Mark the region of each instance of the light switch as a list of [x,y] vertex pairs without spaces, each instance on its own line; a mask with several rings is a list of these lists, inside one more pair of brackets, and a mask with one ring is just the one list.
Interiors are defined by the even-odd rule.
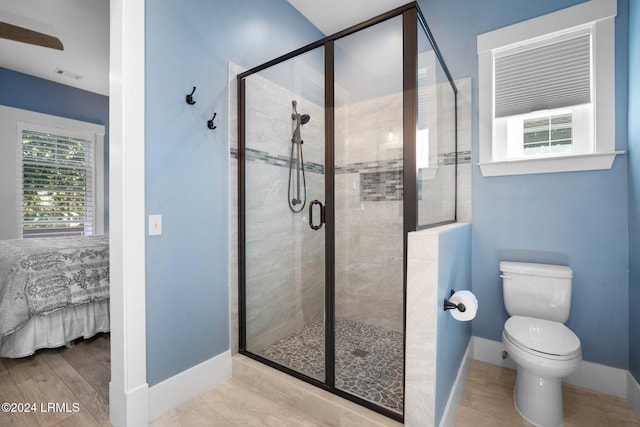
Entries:
[[162,215],[149,215],[149,234],[150,236],[157,235],[161,235],[162,233]]

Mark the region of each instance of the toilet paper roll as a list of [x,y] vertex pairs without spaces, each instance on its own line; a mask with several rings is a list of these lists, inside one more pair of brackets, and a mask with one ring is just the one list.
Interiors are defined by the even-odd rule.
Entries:
[[478,303],[477,299],[474,294],[470,291],[466,290],[462,290],[454,293],[448,300],[456,305],[462,303],[466,307],[466,311],[462,312],[456,309],[448,310],[452,315],[454,319],[461,321],[469,321],[475,318],[478,308]]

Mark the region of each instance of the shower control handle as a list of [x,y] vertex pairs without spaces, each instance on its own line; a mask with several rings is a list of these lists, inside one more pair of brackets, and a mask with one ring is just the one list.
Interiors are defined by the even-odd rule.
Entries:
[[[325,221],[324,211],[324,207],[322,203],[318,200],[314,200],[310,203],[309,208],[309,224],[310,228],[314,230],[318,230],[321,229]],[[313,209],[314,205],[318,205],[320,209],[320,221],[318,225],[314,225],[313,216]]]

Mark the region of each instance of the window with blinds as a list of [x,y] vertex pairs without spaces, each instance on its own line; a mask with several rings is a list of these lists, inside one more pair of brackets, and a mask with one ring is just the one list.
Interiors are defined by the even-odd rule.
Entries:
[[22,169],[22,237],[27,238],[32,237],[73,236],[94,234],[95,201],[95,173],[94,142],[87,139],[31,130],[23,129],[21,149]]
[[477,40],[478,64],[478,164],[483,177],[611,169],[616,156],[623,153],[615,148],[615,20],[618,5],[615,1],[587,1],[478,35]]

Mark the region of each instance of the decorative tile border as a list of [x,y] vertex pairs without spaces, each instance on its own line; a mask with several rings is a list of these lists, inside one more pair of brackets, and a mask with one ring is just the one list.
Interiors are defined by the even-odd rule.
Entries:
[[360,201],[401,201],[403,196],[403,182],[402,169],[397,170],[393,170],[370,172],[362,172],[359,174],[360,180]]
[[[403,196],[403,186],[402,177],[403,163],[402,159],[393,159],[380,161],[351,163],[344,166],[336,166],[335,175],[346,174],[359,174],[360,182],[360,201],[401,201]],[[275,155],[259,150],[246,148],[246,160],[250,162],[259,162],[279,167],[290,168],[290,158],[280,155]],[[438,159],[438,166],[444,166],[454,165],[456,160],[456,152],[439,154]],[[324,175],[325,168],[322,164],[310,162],[304,162],[305,171]],[[471,151],[466,151],[458,152],[458,165],[471,163]],[[418,179],[418,200],[422,199],[422,180],[419,174]],[[238,156],[237,148],[231,147],[230,152],[231,157],[237,160]]]
[[[388,171],[402,170],[402,159],[387,160],[370,162],[357,162],[342,166],[338,166],[334,169],[336,174],[377,172]],[[273,155],[267,152],[250,148],[246,148],[247,161],[258,161],[280,167],[289,167],[289,157],[278,155]],[[439,154],[438,159],[438,166],[451,165],[455,164],[456,152]],[[318,173],[324,173],[324,166],[320,164],[311,162],[305,162],[305,170]],[[458,153],[458,164],[471,163],[471,151],[462,151]],[[238,156],[237,148],[231,146],[230,151],[231,157],[237,160]]]
[[[267,152],[250,148],[246,148],[245,151],[246,160],[250,162],[259,162],[279,167],[289,168],[291,163],[289,157],[278,155],[273,155]],[[316,172],[314,173],[324,174],[324,165],[312,162],[304,161],[304,170],[308,172]],[[232,147],[230,150],[230,154],[233,159],[238,159],[238,149]]]
[[402,170],[403,164],[402,159],[391,159],[393,160],[388,160],[369,162],[357,162],[342,166],[337,166],[335,169],[335,175],[353,173],[365,173],[376,172],[395,171]]
[[471,151],[459,151],[458,154],[458,165],[463,164],[471,163]]

